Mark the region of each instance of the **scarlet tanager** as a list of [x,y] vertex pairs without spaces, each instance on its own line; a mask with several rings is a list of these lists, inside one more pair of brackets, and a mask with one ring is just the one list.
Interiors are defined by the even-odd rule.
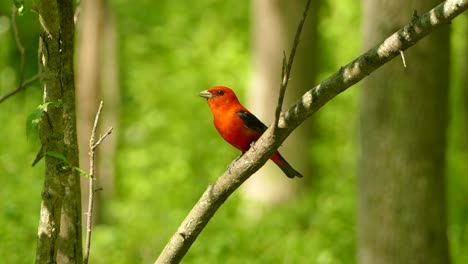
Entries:
[[[224,139],[233,146],[244,153],[250,148],[251,144],[257,140],[266,131],[267,127],[259,119],[240,104],[235,94],[230,88],[223,86],[215,86],[199,93],[200,96],[206,98],[213,115],[215,127]],[[276,151],[270,158],[289,178],[302,177],[302,175],[297,171]]]

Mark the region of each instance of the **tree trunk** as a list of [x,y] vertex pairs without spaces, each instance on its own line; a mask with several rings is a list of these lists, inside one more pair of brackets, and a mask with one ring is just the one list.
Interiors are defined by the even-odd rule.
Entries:
[[36,256],[36,263],[82,263],[81,212],[79,174],[70,168],[78,165],[78,153],[76,129],[74,76],[73,64],[74,46],[74,25],[73,18],[74,12],[73,1],[63,1],[43,0],[37,2],[38,11],[41,24],[39,56],[42,78],[41,82],[44,95],[43,102],[55,102],[48,106],[40,121],[40,137],[44,152],[53,152],[61,154],[66,158],[67,162],[49,155],[44,156],[46,167],[41,207]]
[[[281,75],[282,60],[284,50],[288,56],[292,46],[295,33],[307,1],[303,0],[287,1],[255,0],[253,11],[253,78],[251,87],[249,91],[249,109],[267,125],[272,123],[278,98]],[[248,200],[261,202],[267,204],[273,204],[286,201],[295,196],[299,187],[304,185],[304,180],[310,180],[312,173],[310,153],[310,142],[312,127],[311,120],[308,120],[286,141],[280,151],[290,164],[303,174],[305,178],[292,180],[288,179],[274,163],[269,162],[243,185],[243,193]],[[316,52],[318,1],[312,1],[292,70],[292,76],[287,90],[283,109],[288,107],[309,88],[313,85],[316,73],[316,63],[317,59]]]
[[[446,232],[445,162],[446,132],[448,116],[448,100],[450,55],[449,28],[445,27],[424,39],[415,46],[405,52],[407,68],[404,67],[401,59],[395,59],[369,77],[364,81],[361,108],[361,148],[359,186],[359,210],[358,215],[359,235],[359,263],[364,264],[407,264],[449,264],[448,242]],[[364,0],[364,37],[365,49],[371,48],[399,27],[410,20],[413,10],[425,12],[439,2],[434,0],[404,1]]]

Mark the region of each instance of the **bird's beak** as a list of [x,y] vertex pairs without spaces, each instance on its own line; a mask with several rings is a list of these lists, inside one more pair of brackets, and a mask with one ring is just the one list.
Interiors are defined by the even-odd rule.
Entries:
[[200,97],[205,97],[203,98],[209,99],[213,97],[213,95],[207,90],[203,90],[205,91],[201,91],[199,94]]

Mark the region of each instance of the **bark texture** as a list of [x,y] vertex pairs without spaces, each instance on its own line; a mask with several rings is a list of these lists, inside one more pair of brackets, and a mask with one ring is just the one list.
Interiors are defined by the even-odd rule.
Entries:
[[[448,242],[446,234],[445,162],[446,132],[448,117],[448,105],[450,44],[449,27],[444,27],[420,42],[405,53],[407,68],[404,67],[401,59],[393,60],[370,76],[364,81],[361,110],[361,147],[359,189],[359,264],[388,264],[392,263],[409,264],[449,264]],[[364,37],[365,49],[375,45],[378,41],[411,19],[411,13],[415,10],[423,13],[439,2],[434,0],[420,0],[410,1],[364,0]]]
[[79,174],[70,167],[78,165],[78,152],[76,131],[75,94],[73,62],[74,48],[74,25],[73,18],[74,12],[73,1],[64,1],[44,0],[36,2],[38,9],[40,26],[39,53],[40,69],[42,74],[43,102],[55,102],[49,105],[40,122],[40,136],[44,152],[52,151],[64,155],[67,162],[49,155],[44,156],[46,167],[41,207],[36,256],[36,263],[82,263],[81,212]]

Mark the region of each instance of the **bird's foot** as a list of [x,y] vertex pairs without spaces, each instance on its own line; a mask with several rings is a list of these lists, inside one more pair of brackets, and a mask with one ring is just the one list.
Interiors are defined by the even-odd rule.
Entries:
[[256,141],[252,141],[250,144],[250,148],[252,148],[255,152],[256,148],[255,150],[255,145]]

